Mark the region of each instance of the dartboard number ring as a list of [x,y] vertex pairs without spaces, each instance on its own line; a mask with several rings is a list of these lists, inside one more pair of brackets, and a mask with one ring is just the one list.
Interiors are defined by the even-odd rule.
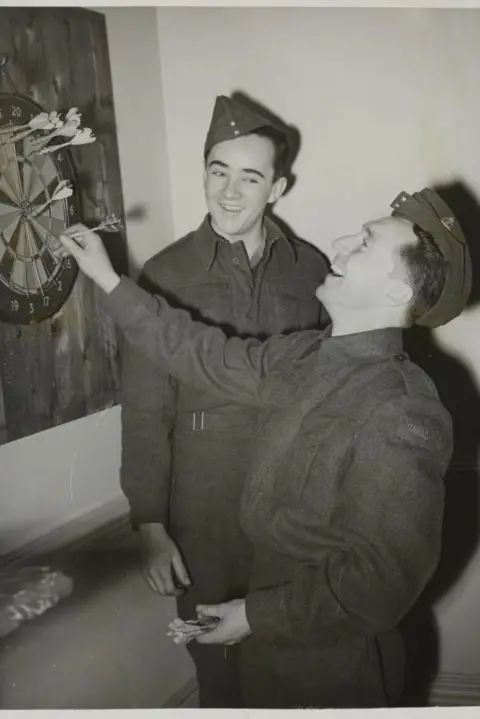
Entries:
[[52,251],[58,237],[70,225],[79,221],[78,203],[75,195],[50,203],[51,196],[60,181],[67,180],[74,186],[73,169],[67,148],[44,154],[35,154],[32,149],[36,137],[29,135],[15,142],[14,138],[32,118],[45,110],[29,99],[15,95],[0,95],[0,321],[16,324],[29,324],[42,321],[58,312],[72,290],[79,269],[73,258],[56,258]]

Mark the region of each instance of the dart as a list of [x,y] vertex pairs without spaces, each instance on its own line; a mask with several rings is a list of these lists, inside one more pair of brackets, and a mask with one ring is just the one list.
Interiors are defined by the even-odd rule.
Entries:
[[123,222],[113,214],[110,214],[101,222],[96,226],[87,230],[81,232],[77,232],[70,235],[69,236],[74,239],[81,236],[86,234],[88,232],[100,231],[109,232],[116,232],[123,228]]

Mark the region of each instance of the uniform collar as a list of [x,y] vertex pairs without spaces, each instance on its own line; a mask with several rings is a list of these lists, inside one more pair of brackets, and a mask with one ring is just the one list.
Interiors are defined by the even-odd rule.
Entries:
[[[210,271],[217,257],[218,247],[220,243],[228,245],[229,243],[212,229],[209,215],[206,216],[195,234],[195,241],[198,254],[204,264],[206,270]],[[291,255],[292,262],[295,263],[297,258],[295,250],[291,242],[287,239],[285,235],[271,218],[264,216],[264,225],[266,229],[266,251],[268,257],[276,242],[280,242],[286,246]]]
[[319,348],[319,355],[323,361],[326,355],[332,359],[345,360],[365,360],[385,358],[397,355],[404,359],[406,356],[403,350],[403,329],[398,327],[394,327],[331,337],[331,325],[323,332],[323,340]]

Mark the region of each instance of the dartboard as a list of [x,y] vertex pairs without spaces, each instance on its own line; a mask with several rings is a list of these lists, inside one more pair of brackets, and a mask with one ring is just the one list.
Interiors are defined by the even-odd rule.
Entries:
[[42,321],[56,313],[66,300],[72,289],[79,269],[72,257],[58,259],[52,252],[53,244],[68,225],[78,221],[78,206],[75,193],[66,199],[49,202],[59,181],[68,180],[74,186],[73,170],[67,148],[63,148],[52,153],[36,154],[32,150],[35,140],[33,134],[14,142],[14,137],[32,118],[45,110],[27,98],[15,95],[0,95],[0,224],[0,321],[18,324],[28,324]]

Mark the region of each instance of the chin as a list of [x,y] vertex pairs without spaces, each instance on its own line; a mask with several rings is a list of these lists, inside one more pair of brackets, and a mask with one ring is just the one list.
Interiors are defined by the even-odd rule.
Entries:
[[324,303],[326,299],[328,299],[329,294],[328,279],[327,277],[325,281],[325,282],[317,287],[316,292],[315,290],[315,295],[320,302]]
[[213,220],[212,225],[214,230],[218,233],[222,235],[227,234],[231,236],[241,234],[243,230],[243,224],[239,217],[225,218],[224,216],[220,217],[213,214],[212,215]]

